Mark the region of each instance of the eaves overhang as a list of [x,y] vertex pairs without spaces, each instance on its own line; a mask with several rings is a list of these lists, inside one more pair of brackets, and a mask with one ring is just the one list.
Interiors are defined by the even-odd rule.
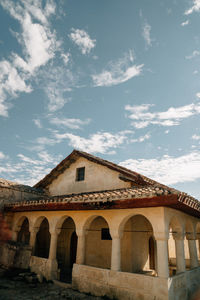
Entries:
[[22,203],[16,203],[5,206],[5,211],[16,212],[41,211],[71,211],[94,210],[99,210],[122,209],[144,208],[153,207],[169,207],[186,213],[195,217],[200,218],[200,202],[193,198],[187,197],[182,195],[174,194],[167,194],[169,195],[164,195],[149,197],[131,198],[112,199],[93,200],[87,201],[78,201],[74,199],[74,201],[66,201],[60,197],[47,199],[38,201],[34,201]]

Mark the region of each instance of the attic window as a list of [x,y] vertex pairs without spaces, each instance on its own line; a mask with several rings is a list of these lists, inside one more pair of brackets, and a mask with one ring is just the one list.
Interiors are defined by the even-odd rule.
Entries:
[[76,171],[76,181],[83,181],[85,178],[85,167],[81,167],[83,168],[77,168]]

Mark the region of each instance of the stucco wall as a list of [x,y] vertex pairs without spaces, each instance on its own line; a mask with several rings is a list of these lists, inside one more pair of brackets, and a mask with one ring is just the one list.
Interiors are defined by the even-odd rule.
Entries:
[[101,237],[101,229],[104,228],[108,228],[108,224],[106,222],[103,218],[96,218],[92,223],[87,233],[86,238],[86,265],[87,265],[109,269],[111,264],[111,255],[112,241],[110,240],[102,240]]
[[[68,168],[51,183],[48,187],[49,192],[51,196],[59,195],[96,191],[113,189],[120,188],[129,187],[132,185],[119,179],[119,172],[113,171],[108,168],[95,163],[93,163],[84,158],[79,158],[76,162],[72,163],[69,168]],[[85,167],[85,180],[81,181],[76,181],[76,169],[81,167]]]

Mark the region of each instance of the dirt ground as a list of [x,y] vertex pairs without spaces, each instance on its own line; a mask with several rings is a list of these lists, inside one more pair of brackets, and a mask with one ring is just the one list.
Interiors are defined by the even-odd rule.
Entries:
[[0,279],[0,300],[40,300],[44,299],[47,300],[55,300],[60,299],[77,300],[81,299],[82,300],[98,300],[106,299],[108,298],[97,297],[75,291],[70,288],[61,287],[57,285],[52,282],[44,282],[40,283],[34,275],[28,277],[22,273],[22,277],[17,274],[12,273],[6,274],[1,274]]

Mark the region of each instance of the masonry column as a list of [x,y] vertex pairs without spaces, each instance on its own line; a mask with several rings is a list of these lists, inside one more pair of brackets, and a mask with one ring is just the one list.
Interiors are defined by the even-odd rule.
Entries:
[[111,270],[118,271],[122,270],[121,269],[121,237],[122,235],[116,232],[111,231],[112,241],[112,246],[111,263]]
[[191,269],[199,266],[197,253],[196,242],[195,236],[192,232],[190,235],[189,233],[186,237],[188,241],[189,252],[190,256],[190,267]]
[[184,237],[182,233],[177,233],[172,235],[175,241],[176,259],[176,273],[178,274],[182,272],[185,272],[185,260],[184,243]]
[[164,232],[158,232],[154,234],[156,240],[157,248],[157,269],[158,277],[168,278],[169,276],[168,256],[168,234]]
[[77,251],[76,260],[76,264],[84,265],[85,261],[85,245],[86,235],[86,231],[84,230],[78,230],[76,231],[78,238]]
[[55,229],[51,231],[50,230],[51,236],[50,247],[48,260],[49,274],[49,279],[58,279],[58,266],[56,257],[57,249],[57,242],[58,236],[60,232],[60,230],[59,229]]
[[34,255],[35,251],[36,236],[39,229],[39,228],[30,227],[29,229],[30,233],[30,237],[29,244],[31,248],[32,246],[32,255]]

